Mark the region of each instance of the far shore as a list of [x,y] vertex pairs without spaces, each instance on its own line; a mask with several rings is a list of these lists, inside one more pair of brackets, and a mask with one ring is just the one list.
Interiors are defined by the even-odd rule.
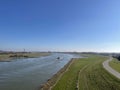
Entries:
[[28,58],[36,58],[44,56],[47,56],[51,54],[48,52],[10,52],[8,53],[0,53],[0,62],[9,62],[15,59]]

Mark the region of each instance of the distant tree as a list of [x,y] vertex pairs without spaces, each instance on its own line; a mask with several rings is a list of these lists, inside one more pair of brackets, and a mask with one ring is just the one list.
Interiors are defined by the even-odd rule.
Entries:
[[112,55],[112,57],[118,59],[120,62],[120,54],[118,55],[117,53],[116,55]]

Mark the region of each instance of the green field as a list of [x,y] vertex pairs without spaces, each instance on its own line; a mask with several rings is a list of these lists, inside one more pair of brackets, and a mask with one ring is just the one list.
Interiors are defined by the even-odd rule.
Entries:
[[109,63],[112,68],[119,72],[120,72],[120,61],[118,61],[118,60],[114,58],[110,63]]
[[102,63],[103,61],[108,59],[107,57],[97,56],[91,56],[93,57],[79,59],[75,59],[74,61],[68,69],[62,76],[58,82],[52,87],[52,90],[120,90],[120,80],[119,80],[110,74],[102,67]]

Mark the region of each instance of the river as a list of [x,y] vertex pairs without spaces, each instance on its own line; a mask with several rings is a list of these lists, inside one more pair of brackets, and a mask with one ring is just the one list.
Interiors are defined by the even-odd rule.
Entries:
[[[66,64],[71,60],[71,58],[79,57],[78,55],[72,54],[66,54],[54,53],[49,56],[37,58],[20,59],[13,60],[12,62],[0,62],[0,90],[39,90],[37,89],[41,86],[40,85],[44,83],[56,73]],[[60,57],[60,59],[57,59],[57,57]]]

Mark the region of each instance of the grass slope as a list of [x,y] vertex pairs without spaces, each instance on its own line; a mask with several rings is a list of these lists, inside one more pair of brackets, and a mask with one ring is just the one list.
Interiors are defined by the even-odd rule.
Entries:
[[98,56],[93,56],[88,58],[78,59],[74,60],[74,61],[70,67],[67,72],[64,73],[64,74],[54,87],[53,86],[52,90],[78,90],[76,89],[81,90],[120,90],[120,80],[119,80],[110,74],[105,70],[104,69],[102,66],[102,62],[107,59],[106,57]]
[[109,63],[112,68],[119,72],[120,72],[120,61],[116,60],[118,59],[114,59]]

